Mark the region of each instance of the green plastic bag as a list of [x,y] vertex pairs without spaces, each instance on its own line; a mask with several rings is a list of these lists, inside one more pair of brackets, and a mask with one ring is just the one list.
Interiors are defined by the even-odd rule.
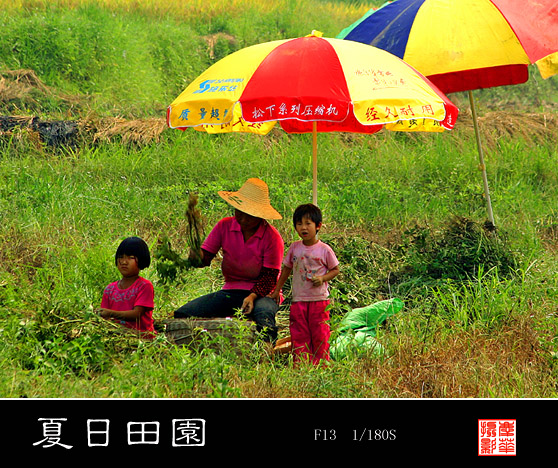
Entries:
[[357,331],[339,335],[335,340],[330,347],[330,357],[334,360],[341,360],[345,358],[358,356],[366,351],[373,351],[375,354],[380,355],[384,353],[384,348],[376,339],[373,334],[362,331]]
[[340,323],[339,334],[330,345],[330,355],[332,359],[339,360],[349,356],[354,356],[366,351],[372,350],[375,354],[384,354],[384,348],[376,339],[377,327],[389,317],[400,311],[404,305],[403,301],[397,298],[387,299],[368,306],[354,309],[346,314]]

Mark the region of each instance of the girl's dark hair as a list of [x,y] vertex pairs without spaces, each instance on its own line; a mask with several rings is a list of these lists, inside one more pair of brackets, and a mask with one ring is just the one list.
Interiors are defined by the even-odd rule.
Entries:
[[293,223],[296,228],[296,223],[302,221],[303,217],[307,217],[314,222],[317,227],[322,221],[322,213],[319,207],[309,203],[307,204],[299,205],[295,210],[293,214]]
[[150,266],[150,261],[151,261],[149,249],[144,240],[138,237],[128,237],[122,241],[117,250],[115,256],[115,264],[118,265],[118,258],[124,255],[137,257],[138,267],[141,270]]

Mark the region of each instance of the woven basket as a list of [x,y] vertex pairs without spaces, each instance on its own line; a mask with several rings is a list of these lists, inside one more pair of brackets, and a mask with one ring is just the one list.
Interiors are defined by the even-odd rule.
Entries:
[[288,336],[287,337],[277,340],[277,341],[273,350],[274,355],[275,354],[288,354],[292,352],[292,343],[291,338],[292,337]]

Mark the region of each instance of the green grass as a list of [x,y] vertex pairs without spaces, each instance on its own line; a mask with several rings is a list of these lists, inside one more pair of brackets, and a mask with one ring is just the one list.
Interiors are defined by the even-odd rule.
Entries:
[[[326,220],[322,238],[334,248],[341,262],[341,274],[332,283],[334,330],[345,312],[392,296],[404,299],[405,308],[381,327],[377,337],[387,351],[383,356],[365,352],[322,369],[292,367],[289,357],[271,358],[260,346],[217,352],[173,346],[162,336],[149,344],[125,334],[93,314],[105,286],[117,277],[112,256],[120,240],[129,235],[141,235],[153,249],[165,235],[179,253],[186,254],[188,193],[197,192],[207,231],[221,217],[231,212],[216,190],[237,189],[249,177],[260,177],[269,183],[273,204],[285,217],[275,224],[288,244],[297,238],[289,220],[294,207],[311,199],[311,136],[275,132],[265,137],[250,135],[210,135],[166,130],[159,140],[136,146],[118,141],[84,141],[75,149],[47,148],[24,130],[0,134],[0,397],[21,397],[555,397],[557,385],[558,307],[557,149],[555,138],[538,136],[532,141],[513,133],[494,138],[485,124],[487,166],[497,231],[485,231],[486,211],[473,131],[459,123],[451,133],[432,135],[381,133],[372,136],[321,134],[318,138],[318,199]],[[306,34],[310,23],[328,12],[324,32],[331,36],[361,15],[350,2],[319,2],[321,7],[303,16],[313,2],[296,2],[296,8],[284,10],[285,1],[270,2],[256,19],[255,3],[238,1],[229,15],[218,1],[212,15],[200,5],[197,17],[185,7],[172,13],[153,0],[140,7],[125,1],[72,8],[73,3],[23,2],[1,13],[0,63],[3,69],[30,68],[56,92],[2,102],[2,114],[35,115],[53,119],[110,116],[141,118],[163,115],[165,107],[190,79],[212,62],[203,35],[229,33],[237,42],[222,42],[214,52],[220,54],[263,40]],[[222,286],[218,264],[208,269],[186,271],[173,283],[163,283],[152,265],[144,275],[155,283],[158,324],[184,302]],[[478,94],[481,115],[500,103],[499,111],[552,112],[552,103],[542,103],[539,95],[553,96],[557,86],[555,78]],[[457,95],[463,116],[467,102]]]

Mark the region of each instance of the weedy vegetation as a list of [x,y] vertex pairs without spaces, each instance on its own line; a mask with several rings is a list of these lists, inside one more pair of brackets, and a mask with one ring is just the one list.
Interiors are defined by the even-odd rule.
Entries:
[[[360,352],[322,368],[292,366],[290,355],[271,355],[263,345],[243,340],[234,346],[218,337],[200,346],[176,346],[165,337],[164,322],[186,301],[222,287],[218,260],[209,268],[190,268],[189,251],[218,219],[230,213],[216,191],[237,189],[249,177],[261,177],[270,187],[272,202],[285,218],[275,223],[288,245],[297,238],[290,221],[294,207],[311,199],[311,137],[274,131],[267,135],[210,135],[165,129],[165,108],[187,84],[212,63],[239,48],[269,40],[305,35],[315,28],[332,37],[368,10],[362,2],[301,0],[165,1],[1,0],[0,19],[0,367],[0,397],[217,397],[221,398],[362,397],[418,398],[499,397],[537,398],[557,396],[558,377],[558,211],[557,78],[543,81],[534,69],[527,84],[476,92],[496,226],[489,227],[468,102],[460,93],[449,96],[461,109],[455,130],[441,134],[319,135],[318,199],[326,220],[321,238],[336,250],[342,272],[332,283],[332,334],[348,310],[393,297],[403,299],[405,307],[382,324],[376,336],[386,353]],[[153,265],[142,273],[155,284],[157,339],[146,341],[95,315],[104,287],[118,276],[112,258],[120,241],[131,234],[145,238],[154,254]],[[279,314],[280,336],[288,334],[288,301]]]

